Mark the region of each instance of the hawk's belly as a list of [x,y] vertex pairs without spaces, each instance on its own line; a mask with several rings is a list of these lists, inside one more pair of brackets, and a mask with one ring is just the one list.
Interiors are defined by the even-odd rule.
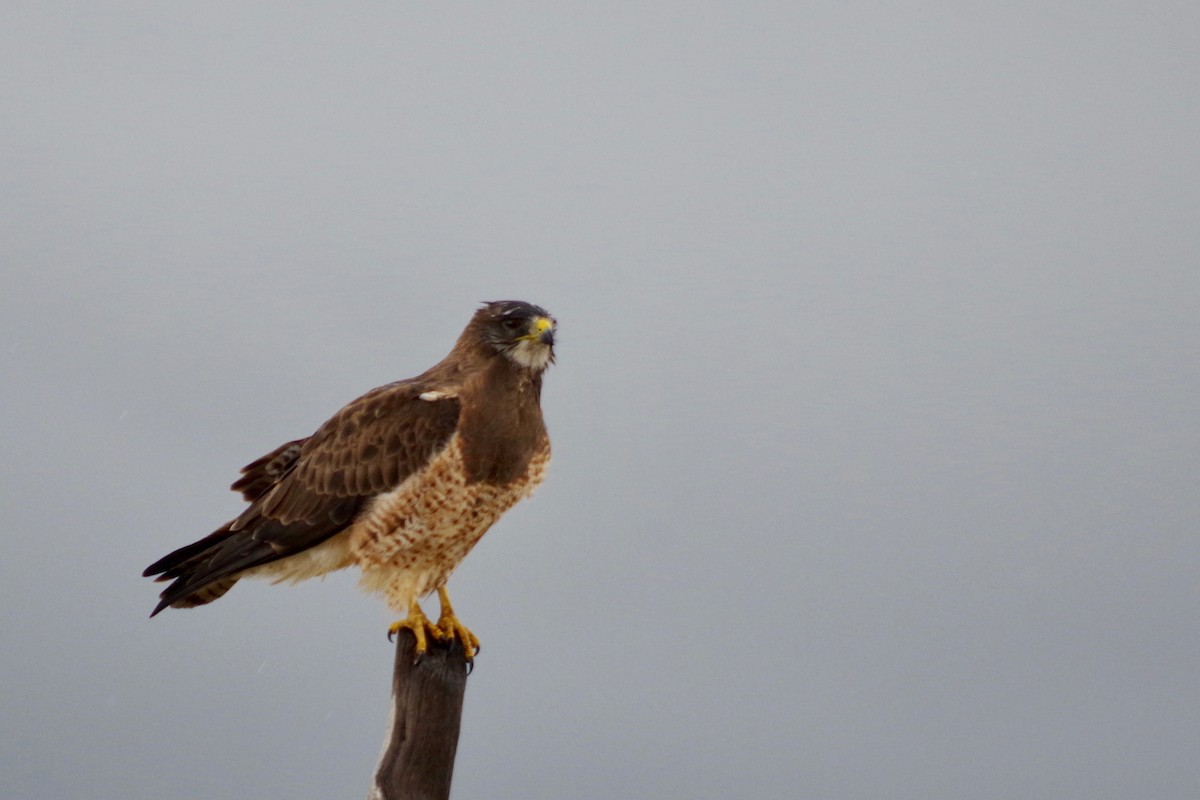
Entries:
[[441,586],[484,533],[509,507],[530,494],[543,479],[550,455],[548,446],[535,455],[523,477],[504,485],[467,482],[461,442],[457,433],[425,469],[411,476],[393,491],[378,497],[348,532],[351,561],[363,569],[362,582],[365,589],[384,594],[394,610],[405,614],[413,601]]

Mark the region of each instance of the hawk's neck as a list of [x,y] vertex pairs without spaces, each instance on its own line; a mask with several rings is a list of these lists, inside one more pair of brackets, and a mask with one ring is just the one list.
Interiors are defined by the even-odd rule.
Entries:
[[498,357],[464,386],[464,392],[460,396],[461,408],[459,434],[462,441],[468,481],[506,484],[525,477],[534,456],[546,448],[548,441],[540,407],[541,374],[518,366],[503,357]]

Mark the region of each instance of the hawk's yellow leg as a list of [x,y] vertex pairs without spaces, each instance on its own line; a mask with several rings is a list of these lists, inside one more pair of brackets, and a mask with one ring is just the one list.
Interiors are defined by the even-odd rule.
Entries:
[[462,644],[467,661],[472,661],[474,656],[480,649],[480,643],[477,637],[468,629],[461,622],[454,613],[447,591],[443,586],[437,589],[440,606],[440,615],[436,627],[440,634],[440,638],[451,640],[457,637]]
[[413,633],[416,641],[416,647],[415,654],[418,658],[427,652],[428,635],[441,639],[441,631],[424,614],[418,603],[414,601],[410,606],[409,613],[405,619],[394,622],[389,628],[388,636],[389,641],[401,630],[407,629]]

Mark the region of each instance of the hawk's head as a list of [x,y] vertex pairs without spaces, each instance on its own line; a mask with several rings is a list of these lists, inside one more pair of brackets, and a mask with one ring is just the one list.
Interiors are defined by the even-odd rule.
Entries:
[[494,349],[520,366],[540,372],[554,361],[554,339],[557,322],[544,308],[521,301],[507,300],[488,302],[477,313],[483,337]]

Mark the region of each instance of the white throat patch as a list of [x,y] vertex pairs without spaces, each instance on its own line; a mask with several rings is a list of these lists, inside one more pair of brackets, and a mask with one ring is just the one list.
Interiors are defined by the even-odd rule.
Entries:
[[524,340],[518,342],[515,346],[504,352],[510,359],[521,366],[539,371],[544,370],[548,365],[552,350],[550,346],[536,340]]

